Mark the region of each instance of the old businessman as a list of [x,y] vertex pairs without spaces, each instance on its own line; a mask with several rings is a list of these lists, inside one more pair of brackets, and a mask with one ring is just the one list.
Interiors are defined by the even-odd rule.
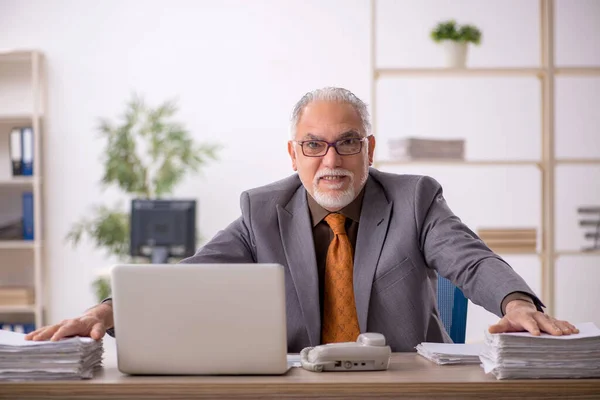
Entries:
[[[241,215],[183,263],[278,263],[285,267],[288,352],[299,352],[302,348],[330,342],[355,341],[360,332],[378,332],[383,334],[394,351],[411,351],[420,342],[449,342],[436,305],[436,281],[438,273],[457,285],[470,300],[498,316],[500,320],[489,328],[491,332],[528,331],[537,336],[542,331],[555,335],[575,333],[577,329],[568,322],[555,319],[543,312],[543,304],[523,280],[504,260],[489,249],[449,208],[439,183],[427,176],[389,174],[371,168],[376,141],[371,129],[366,105],[350,91],[340,88],[325,88],[306,93],[293,108],[291,120],[291,135],[287,148],[295,174],[266,186],[249,190],[241,194]],[[77,317],[38,329],[26,337],[35,340],[54,340],[73,335],[87,335],[99,340],[113,326],[112,303],[109,299]]]

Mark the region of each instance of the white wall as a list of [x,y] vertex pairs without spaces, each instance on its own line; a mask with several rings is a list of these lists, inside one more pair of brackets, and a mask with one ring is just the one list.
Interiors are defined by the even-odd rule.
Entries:
[[[216,140],[224,146],[220,161],[206,168],[203,175],[186,180],[176,195],[198,197],[200,230],[208,238],[239,215],[238,197],[242,190],[281,178],[292,173],[286,152],[287,119],[293,103],[307,90],[328,85],[346,86],[365,100],[370,101],[369,26],[369,4],[368,0],[258,1],[68,1],[0,0],[0,48],[35,48],[44,52],[48,62],[48,105],[44,153],[44,174],[49,322],[75,316],[95,302],[90,286],[95,271],[113,262],[88,245],[72,250],[63,240],[70,226],[98,202],[113,203],[120,197],[99,189],[101,142],[96,134],[97,117],[116,117],[133,90],[145,94],[153,104],[177,96],[181,106],[179,117],[199,140]],[[468,137],[470,158],[534,158],[539,156],[539,98],[536,79],[521,79],[385,81],[379,87],[381,111],[378,157],[386,158],[385,143],[392,135],[443,135]],[[535,66],[539,61],[537,0],[486,1],[469,0],[453,1],[380,1],[378,17],[378,66],[441,66],[441,54],[428,38],[429,29],[443,17],[478,23],[484,34],[483,46],[471,50],[470,66]],[[408,168],[395,170],[433,174],[446,186],[451,207],[469,224],[514,223],[539,224],[539,174],[526,168],[505,172],[494,169],[473,170],[422,168]],[[558,1],[557,60],[563,63],[599,65],[600,1]],[[557,309],[560,316],[600,322],[599,310],[582,311],[570,292],[584,284],[586,302],[600,300],[588,278],[598,279],[598,257],[559,264]],[[558,196],[559,222],[558,247],[575,248],[582,245],[573,210],[577,193],[586,191],[586,201],[600,203],[599,190],[572,183],[588,177],[587,167],[558,184],[569,186]],[[557,118],[557,143],[565,142],[571,125],[578,124],[571,155],[600,156],[596,113],[581,113],[569,100]],[[559,83],[556,90],[584,104],[598,104],[597,85]],[[509,260],[534,288],[539,291],[539,261],[528,256]],[[495,319],[483,311],[471,308],[468,335],[472,341],[480,337],[484,326]],[[582,273],[565,273],[564,266],[580,268]],[[478,186],[482,195],[464,196]],[[484,196],[485,190],[495,190],[493,197]]]

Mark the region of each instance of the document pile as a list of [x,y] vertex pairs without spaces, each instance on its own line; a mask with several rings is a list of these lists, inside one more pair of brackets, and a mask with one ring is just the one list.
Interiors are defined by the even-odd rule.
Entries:
[[579,378],[600,377],[600,331],[593,322],[576,325],[581,333],[562,336],[552,336],[544,333],[539,336],[533,336],[528,333],[515,333],[493,334],[486,333],[484,348],[480,357],[485,372],[494,374],[498,379],[557,378]]
[[101,341],[96,341],[90,338],[73,337],[55,342],[45,341],[41,342],[25,341],[25,334],[0,330],[0,381],[13,380],[39,380],[92,378],[94,370],[102,365],[103,346]]
[[479,355],[483,348],[483,344],[460,344],[423,342],[416,347],[417,353],[429,360],[434,362],[439,365],[452,364],[480,364],[480,360]]

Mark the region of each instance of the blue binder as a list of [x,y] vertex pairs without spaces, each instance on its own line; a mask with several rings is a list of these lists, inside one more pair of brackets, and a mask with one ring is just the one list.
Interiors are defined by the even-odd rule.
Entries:
[[25,176],[29,176],[33,175],[34,150],[33,135],[33,129],[30,127],[26,127],[21,129],[21,148],[22,154],[21,161],[22,163],[21,174]]
[[20,324],[8,323],[0,322],[0,329],[15,332],[26,334],[34,331],[35,329],[35,324],[30,323]]
[[33,192],[24,192],[22,196],[23,228],[23,240],[34,240],[34,209]]

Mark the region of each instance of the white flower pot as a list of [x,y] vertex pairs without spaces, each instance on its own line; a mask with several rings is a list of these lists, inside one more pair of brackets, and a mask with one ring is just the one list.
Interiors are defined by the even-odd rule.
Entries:
[[468,42],[457,42],[450,40],[445,40],[441,43],[443,47],[445,52],[446,66],[450,68],[466,68],[466,62],[468,50]]

